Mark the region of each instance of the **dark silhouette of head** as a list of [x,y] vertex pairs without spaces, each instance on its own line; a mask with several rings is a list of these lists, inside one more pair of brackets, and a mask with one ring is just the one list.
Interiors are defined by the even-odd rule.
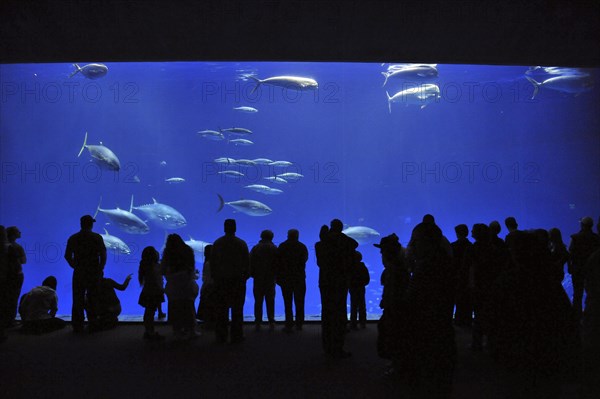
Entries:
[[319,236],[320,240],[324,240],[329,232],[329,226],[325,225],[322,225],[320,229]]
[[6,235],[9,242],[14,242],[16,239],[21,237],[21,233],[17,227],[15,226],[11,226],[6,229]]
[[354,255],[356,263],[357,262],[361,262],[363,258],[362,254],[360,253],[362,252],[356,251],[355,251]]
[[82,230],[90,230],[93,228],[93,224],[95,221],[95,219],[90,215],[85,215],[80,218],[80,225]]
[[552,243],[559,244],[564,244],[561,231],[557,228],[551,228],[548,233],[549,233],[549,239]]
[[168,235],[166,240],[165,249],[169,249],[172,250],[180,248],[185,245],[186,245],[183,239],[177,234],[173,233]]
[[204,256],[205,260],[210,260],[211,255],[213,246],[211,244],[204,246]]
[[270,230],[263,230],[260,235],[261,240],[265,241],[270,242],[272,241],[274,237],[274,233]]
[[57,288],[57,281],[56,277],[52,276],[48,276],[43,280],[42,285],[53,289],[54,290],[58,289]]
[[299,231],[296,229],[289,229],[287,235],[288,240],[293,241],[298,241],[299,239]]
[[343,229],[343,224],[341,220],[337,219],[333,219],[330,223],[330,231],[336,233],[341,233]]
[[464,238],[468,237],[469,229],[468,231],[468,226],[465,224],[460,224],[454,227],[457,238]]
[[224,232],[227,234],[235,234],[236,230],[236,223],[235,219],[226,219],[224,223]]
[[501,226],[499,222],[497,221],[492,221],[489,225],[490,234],[494,235],[492,236],[497,236],[501,231]]
[[505,225],[509,231],[510,232],[517,230],[518,226],[518,225],[515,218],[511,216],[505,219]]
[[473,225],[472,232],[472,236],[475,240],[477,242],[488,242],[490,237],[489,232],[489,227],[486,225],[482,223],[478,223]]
[[146,246],[142,252],[141,258],[141,262],[145,263],[149,263],[149,264],[158,262],[160,255],[158,251],[152,246]]
[[424,223],[435,224],[435,220],[433,216],[431,214],[427,214],[423,216],[422,222]]
[[[587,216],[580,219],[581,230],[586,230],[592,231],[593,225],[593,220],[591,217]],[[9,239],[10,241],[10,237],[9,235]]]
[[381,238],[379,244],[374,244],[372,245],[380,249],[381,254],[385,256],[390,255],[394,255],[398,253],[402,248],[398,237],[395,233],[389,235]]

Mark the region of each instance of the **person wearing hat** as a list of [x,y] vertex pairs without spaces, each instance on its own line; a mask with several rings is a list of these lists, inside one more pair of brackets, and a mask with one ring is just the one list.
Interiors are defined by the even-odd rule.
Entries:
[[[92,297],[103,275],[103,271],[106,261],[106,248],[103,241],[102,236],[92,231],[95,220],[91,215],[85,215],[80,218],[81,230],[69,237],[65,252],[65,258],[70,266],[74,269],[72,286],[73,290],[72,321],[72,328],[75,333],[83,333],[85,299],[86,294]],[[95,317],[91,309],[86,309],[88,321],[91,323],[95,322]]]
[[593,219],[587,216],[580,219],[580,224],[581,228],[578,233],[571,235],[571,242],[568,249],[571,256],[567,271],[571,274],[573,287],[573,307],[576,314],[580,319],[582,312],[582,304],[585,276],[585,265],[589,257],[596,249],[600,248],[600,237],[592,231],[593,225]]

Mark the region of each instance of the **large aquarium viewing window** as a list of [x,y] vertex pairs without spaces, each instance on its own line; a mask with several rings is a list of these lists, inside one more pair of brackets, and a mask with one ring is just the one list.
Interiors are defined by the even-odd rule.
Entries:
[[[285,240],[288,229],[297,228],[311,255],[306,265],[306,318],[320,318],[320,300],[314,246],[321,226],[338,217],[346,225],[347,233],[356,239],[372,279],[366,289],[367,311],[373,319],[380,314],[382,258],[373,243],[394,232],[405,247],[414,226],[431,213],[449,241],[455,241],[454,225],[500,221],[505,235],[504,218],[514,216],[522,229],[559,227],[567,244],[583,216],[600,216],[600,94],[595,86],[600,70],[553,66],[498,66],[476,65],[284,62],[82,62],[73,64],[0,64],[0,225],[19,227],[26,255],[24,294],[50,274],[58,277],[59,315],[71,315],[71,269],[63,258],[67,238],[79,230],[79,218],[85,214],[97,215],[94,231],[102,234],[109,252],[104,275],[120,282],[131,273],[135,278],[127,290],[119,293],[124,315],[141,315],[137,271],[143,248],[150,245],[162,251],[166,235],[177,232],[194,250],[198,270],[202,270],[204,246],[222,235],[224,219],[237,219],[237,235],[253,247],[264,229],[273,230],[276,245]],[[252,319],[254,302],[251,279],[247,286],[244,315]],[[283,300],[277,288],[276,315],[283,316]],[[117,208],[132,216],[125,221],[115,216]],[[571,296],[569,274],[563,283]]]

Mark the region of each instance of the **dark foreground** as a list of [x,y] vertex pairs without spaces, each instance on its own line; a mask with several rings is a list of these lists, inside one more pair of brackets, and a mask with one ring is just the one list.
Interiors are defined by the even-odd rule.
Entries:
[[[158,331],[168,336],[164,342],[142,341],[143,328],[140,324],[123,323],[114,330],[83,336],[74,336],[69,328],[42,336],[21,335],[15,330],[9,330],[9,339],[0,345],[0,387],[3,398],[170,398],[213,398],[409,398],[414,396],[400,380],[385,376],[387,361],[378,357],[375,350],[376,324],[369,323],[366,329],[347,333],[346,349],[354,355],[347,359],[332,359],[322,354],[320,343],[320,327],[318,323],[306,325],[303,331],[285,334],[280,323],[272,333],[265,328],[258,332],[249,324],[244,325],[245,341],[240,344],[216,345],[213,332],[203,331],[201,336],[191,341],[175,341],[168,326],[159,326]],[[453,398],[513,398],[511,377],[505,373],[484,353],[474,353],[469,349],[470,331],[457,328],[458,362],[454,380]],[[592,398],[591,387],[580,383],[576,377],[556,382],[551,388],[556,398]]]

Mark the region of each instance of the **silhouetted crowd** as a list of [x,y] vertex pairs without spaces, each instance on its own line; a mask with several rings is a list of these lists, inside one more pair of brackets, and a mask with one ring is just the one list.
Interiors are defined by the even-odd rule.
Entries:
[[[593,233],[593,218],[585,217],[580,220],[580,231],[572,235],[567,248],[558,229],[519,230],[514,217],[504,219],[508,233],[503,241],[499,236],[502,227],[498,221],[474,224],[470,230],[464,223],[455,227],[456,241],[449,242],[431,215],[426,215],[415,228],[405,249],[396,234],[385,236],[374,246],[380,249],[383,268],[380,280],[383,289],[380,305],[383,314],[378,322],[377,354],[389,361],[388,376],[400,379],[428,397],[450,395],[457,356],[454,327],[472,329],[471,349],[476,352],[485,351],[512,375],[519,395],[527,396],[538,394],[540,388],[560,375],[598,372],[600,352],[600,235]],[[303,330],[308,249],[299,239],[299,230],[290,229],[284,242],[277,246],[273,243],[274,233],[269,230],[262,230],[259,241],[250,251],[245,241],[236,236],[236,221],[228,218],[224,224],[224,235],[205,247],[200,288],[197,282],[201,275],[195,268],[194,251],[176,234],[169,234],[162,255],[152,246],[143,249],[137,279],[142,287],[138,304],[144,308],[144,340],[164,340],[155,330],[155,313],[162,319],[162,303],[168,298],[168,321],[177,340],[191,339],[197,336],[197,320],[202,320],[204,328],[213,329],[217,343],[239,343],[243,341],[243,312],[247,279],[253,278],[255,330],[264,328],[263,303],[266,308],[266,321],[269,331],[275,328],[274,306],[277,284],[281,289],[285,310],[284,333]],[[366,327],[365,287],[370,283],[369,271],[362,260],[357,241],[343,233],[343,222],[335,219],[321,228],[315,248],[321,299],[321,332],[323,352],[333,358],[347,358],[352,354],[344,349],[345,336],[349,330]],[[117,327],[121,306],[116,291],[127,290],[132,274],[121,284],[104,276],[106,249],[101,236],[92,231],[94,218],[86,214],[80,219],[81,230],[69,237],[64,257],[73,270],[72,329],[77,335]],[[38,286],[21,296],[26,251],[15,241],[22,235],[17,227],[0,228],[0,338],[6,340],[5,329],[15,325],[17,310],[21,317],[21,330],[25,333],[39,334],[63,328],[66,323],[57,317],[56,277],[49,276]],[[571,302],[562,286],[565,264],[573,286],[573,297]],[[348,315],[348,296],[350,300],[350,319]],[[199,307],[194,305],[199,295]]]

